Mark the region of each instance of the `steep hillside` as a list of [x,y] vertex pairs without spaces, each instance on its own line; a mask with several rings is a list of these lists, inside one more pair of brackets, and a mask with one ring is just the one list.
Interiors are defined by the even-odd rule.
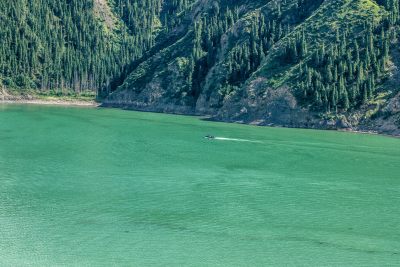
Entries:
[[[248,123],[302,127],[333,128],[350,127],[398,133],[398,110],[393,108],[399,88],[396,74],[398,63],[398,43],[399,1],[385,1],[359,0],[317,1],[297,0],[275,1],[219,1],[203,0],[195,3],[186,14],[192,21],[185,20],[185,32],[180,39],[137,64],[122,85],[104,101],[105,105],[120,106],[142,110],[210,115],[215,119]],[[390,128],[377,125],[382,113],[390,117]]]
[[[398,8],[387,9],[373,1],[325,1],[317,10],[271,50],[261,66],[246,82],[242,88],[239,97],[234,97],[225,103],[223,107],[218,113],[219,119],[282,125],[296,127],[341,128],[351,127],[356,129],[380,131],[399,134],[399,110],[394,103],[398,103],[398,93],[400,89],[397,76],[399,31],[395,25],[398,21]],[[392,122],[379,125],[375,122],[381,120],[381,113],[392,114],[383,120]],[[399,3],[391,2],[391,5]]]

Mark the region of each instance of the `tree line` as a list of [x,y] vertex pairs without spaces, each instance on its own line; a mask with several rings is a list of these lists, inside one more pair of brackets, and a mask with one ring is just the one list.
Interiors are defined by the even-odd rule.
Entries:
[[0,50],[0,76],[1,82],[4,87],[22,89],[29,88],[44,91],[53,91],[60,93],[67,91],[81,92],[89,90],[95,92],[109,90],[109,84],[113,77],[119,74],[125,65],[142,56],[154,43],[153,29],[160,12],[161,0],[116,0],[110,1],[112,10],[115,17],[115,29],[105,29],[102,22],[94,15],[94,0],[15,0],[13,1],[0,1],[0,39],[2,43]]

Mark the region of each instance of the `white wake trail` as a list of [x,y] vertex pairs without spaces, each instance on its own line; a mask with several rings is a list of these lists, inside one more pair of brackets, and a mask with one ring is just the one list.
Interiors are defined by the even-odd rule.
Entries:
[[228,141],[244,142],[259,143],[263,143],[260,141],[252,140],[244,139],[230,138],[220,137],[216,137],[214,138],[215,140]]

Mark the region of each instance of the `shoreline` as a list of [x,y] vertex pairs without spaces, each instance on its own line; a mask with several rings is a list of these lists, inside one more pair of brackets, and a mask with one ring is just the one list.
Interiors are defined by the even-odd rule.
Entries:
[[0,99],[0,104],[22,104],[43,105],[49,105],[62,106],[91,107],[99,107],[100,105],[101,104],[93,100],[81,100],[54,98],[51,98],[47,99]]
[[[230,123],[261,127],[281,128],[296,129],[320,130],[325,131],[332,131],[349,133],[356,134],[372,135],[388,137],[396,138],[400,139],[400,135],[393,134],[381,133],[377,131],[365,131],[357,129],[346,128],[340,129],[309,128],[295,127],[289,127],[278,125],[270,126],[272,125],[260,125],[249,123],[245,123],[235,122],[229,121],[217,120],[212,119],[212,116],[205,116],[190,114],[169,113],[161,112],[156,112],[146,111],[138,109],[128,109],[118,108],[122,110],[141,112],[146,112],[166,114],[188,116],[198,117],[201,120],[211,121],[215,122],[224,123]],[[51,105],[55,106],[78,107],[93,107],[112,108],[116,107],[112,107],[104,106],[100,103],[93,100],[66,99],[54,97],[48,97],[50,98],[38,99],[0,99],[0,104],[17,104],[40,105]]]

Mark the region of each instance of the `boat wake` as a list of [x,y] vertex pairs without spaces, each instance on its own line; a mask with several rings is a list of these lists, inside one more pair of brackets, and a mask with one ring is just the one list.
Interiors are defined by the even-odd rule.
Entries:
[[215,137],[214,140],[227,141],[245,142],[258,143],[263,143],[260,141],[253,140],[243,139],[231,138],[219,137]]

